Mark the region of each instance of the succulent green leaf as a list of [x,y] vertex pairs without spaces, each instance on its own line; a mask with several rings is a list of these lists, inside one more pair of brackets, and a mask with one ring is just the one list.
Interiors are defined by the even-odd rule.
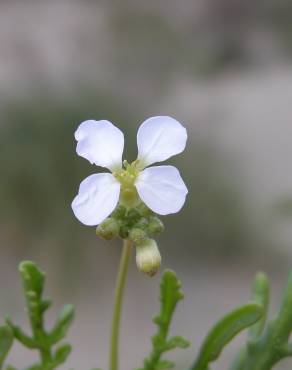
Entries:
[[43,313],[50,308],[52,304],[52,300],[50,299],[46,299],[40,302],[40,308],[42,313]]
[[168,334],[173,315],[178,302],[183,298],[183,294],[181,290],[181,284],[174,272],[170,270],[166,270],[162,276],[160,288],[160,313],[154,317],[153,321],[158,327],[157,333],[152,338],[152,350],[149,356],[144,361],[144,367],[138,370],[159,370],[168,369],[174,366],[172,362],[165,360],[161,360],[163,353],[175,348],[185,348],[189,345],[188,341],[183,338],[178,336],[168,339]]
[[45,313],[52,303],[52,299],[43,299],[43,294],[45,279],[45,275],[33,262],[25,261],[20,264],[19,269],[23,283],[23,287],[26,298],[28,316],[29,316],[32,334],[30,338],[21,328],[13,324],[12,320],[9,318],[6,319],[7,327],[11,330],[12,334],[21,344],[30,349],[37,349],[39,352],[40,362],[34,364],[27,368],[27,370],[53,370],[65,362],[71,350],[71,346],[68,344],[59,345],[55,350],[54,345],[63,339],[73,319],[74,313],[74,308],[70,305],[66,305],[61,311],[54,327],[51,332],[47,332],[45,325]]
[[54,360],[54,365],[57,366],[64,363],[67,359],[69,355],[71,352],[71,345],[67,344],[63,344],[63,345],[57,348],[55,353]]
[[254,325],[250,327],[248,342],[241,350],[231,367],[232,370],[268,370],[274,367],[274,365],[284,358],[292,355],[292,346],[289,342],[292,329],[292,270],[289,275],[287,286],[285,291],[280,309],[275,318],[265,325],[269,297],[268,280],[266,276],[261,273],[257,274],[253,284],[253,300],[257,302],[263,306],[263,315]]
[[37,345],[34,339],[30,337],[26,334],[23,331],[20,327],[13,324],[12,320],[8,317],[6,319],[6,324],[9,326],[13,333],[13,336],[21,343],[26,347],[30,349],[34,349],[37,348]]
[[29,292],[29,294],[33,294],[34,292],[39,298],[42,294],[44,285],[45,278],[45,274],[40,270],[38,268],[33,262],[29,261],[25,261],[21,263],[19,267],[19,271],[22,277],[23,283],[24,288],[26,292]]
[[202,345],[198,358],[191,370],[203,370],[208,369],[208,364],[218,358],[223,349],[233,338],[236,334],[252,325],[262,317],[264,309],[261,305],[254,303],[250,303],[236,309],[231,312],[224,317],[211,329]]
[[169,340],[167,342],[164,350],[167,351],[177,348],[179,348],[183,349],[189,347],[190,343],[184,338],[180,336],[176,336],[174,337],[173,337]]
[[163,361],[159,361],[156,367],[157,370],[164,370],[174,368],[175,365],[174,362],[166,360],[161,360]]
[[243,370],[245,369],[245,365],[247,356],[247,350],[246,346],[242,348],[241,348],[237,355],[236,356],[234,360],[233,360],[229,369],[232,370]]
[[53,344],[58,342],[65,337],[74,317],[74,307],[71,305],[65,305],[62,310],[61,310],[57,321],[54,327],[49,335],[50,340]]
[[2,367],[5,360],[8,354],[13,343],[13,333],[11,329],[8,325],[2,325],[4,326],[0,326],[0,368]]
[[265,325],[268,312],[269,300],[269,282],[267,277],[264,273],[260,272],[256,274],[252,287],[252,301],[262,306],[263,308],[263,313],[260,319],[253,325],[249,329],[249,341],[256,341],[259,337],[263,331]]

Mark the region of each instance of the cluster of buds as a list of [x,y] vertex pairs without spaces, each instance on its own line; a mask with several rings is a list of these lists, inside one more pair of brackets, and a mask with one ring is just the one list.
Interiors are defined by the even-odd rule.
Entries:
[[130,240],[133,242],[136,248],[136,258],[137,266],[140,271],[152,276],[156,273],[160,266],[161,262],[161,257],[156,242],[152,238],[160,234],[164,230],[164,226],[160,219],[144,204],[142,202],[134,208],[128,208],[120,204],[113,213],[100,224],[96,227],[96,234],[100,237],[106,240],[111,240],[117,237]]

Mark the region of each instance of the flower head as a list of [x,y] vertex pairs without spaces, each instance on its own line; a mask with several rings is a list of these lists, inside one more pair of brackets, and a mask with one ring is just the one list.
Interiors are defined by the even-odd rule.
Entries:
[[137,137],[138,155],[136,160],[131,163],[122,160],[124,145],[124,134],[110,122],[105,120],[96,121],[90,120],[81,123],[74,135],[77,141],[77,154],[85,158],[92,164],[110,169],[111,173],[100,173],[91,175],[81,182],[78,194],[72,202],[72,208],[77,219],[86,225],[93,226],[100,224],[113,213],[119,204],[120,208],[133,209],[143,207],[143,203],[156,214],[165,215],[178,212],[183,206],[188,191],[177,169],[173,166],[166,165],[147,167],[153,163],[163,161],[183,151],[186,145],[187,135],[186,129],[175,119],[165,116],[156,116],[148,119],[142,123],[138,131]]

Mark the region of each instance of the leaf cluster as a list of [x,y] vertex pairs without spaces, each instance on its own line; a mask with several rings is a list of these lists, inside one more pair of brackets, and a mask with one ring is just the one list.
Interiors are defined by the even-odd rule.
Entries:
[[[269,299],[269,282],[267,276],[262,273],[257,273],[252,286],[252,298],[251,302],[235,309],[224,316],[212,327],[202,344],[196,359],[190,370],[209,370],[212,363],[217,360],[228,343],[239,333],[245,329],[249,329],[246,343],[237,356],[231,366],[229,370],[269,370],[281,360],[292,355],[292,344],[289,340],[292,330],[292,273],[291,271],[281,306],[278,313],[274,319],[267,322]],[[39,354],[39,361],[24,370],[54,370],[66,361],[71,351],[71,345],[63,342],[74,316],[74,308],[70,305],[65,305],[61,310],[53,327],[48,330],[45,326],[45,314],[53,302],[43,296],[45,275],[32,261],[21,262],[19,269],[26,299],[27,310],[31,328],[31,334],[27,334],[22,328],[14,324],[11,318],[7,318],[5,324],[0,327],[0,369],[11,370],[18,370],[10,365],[3,367],[13,343],[14,339],[18,341],[25,347],[32,350],[37,350]],[[164,358],[165,353],[177,348],[185,348],[189,347],[189,342],[181,336],[169,336],[171,322],[178,303],[183,299],[180,282],[174,272],[167,269],[162,275],[160,289],[160,312],[152,319],[158,328],[152,339],[152,347],[149,355],[145,358],[142,367],[136,370],[165,370],[174,367],[174,363]]]
[[271,369],[280,361],[285,358],[292,356],[292,344],[289,340],[292,330],[292,272],[290,272],[287,285],[284,294],[280,308],[275,318],[267,322],[267,317],[269,305],[269,282],[267,276],[262,273],[258,273],[255,278],[252,289],[252,296],[254,301],[262,305],[263,309],[263,314],[261,318],[257,323],[250,327],[249,334],[245,346],[242,348],[230,369],[233,370],[267,370]]
[[252,287],[252,302],[234,310],[219,320],[209,332],[202,345],[196,360],[190,370],[210,370],[210,364],[218,358],[224,348],[233,338],[236,335],[244,329],[249,328],[247,340],[245,345],[240,351],[229,370],[270,370],[281,360],[292,355],[292,343],[289,343],[289,338],[292,331],[292,272],[291,272],[280,310],[274,319],[267,323],[267,318],[269,302],[269,282],[267,276],[262,273],[258,273],[255,278]]
[[197,358],[191,370],[208,370],[210,363],[215,361],[220,355],[224,348],[238,333],[257,322],[263,316],[263,310],[262,306],[256,303],[251,303],[240,307],[232,311],[219,320],[209,332],[202,345]]

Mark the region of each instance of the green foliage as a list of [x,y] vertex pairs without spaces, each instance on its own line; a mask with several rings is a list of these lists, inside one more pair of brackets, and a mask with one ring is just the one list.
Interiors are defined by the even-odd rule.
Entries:
[[292,356],[292,344],[288,342],[292,329],[292,272],[291,270],[286,289],[280,309],[275,318],[265,325],[269,301],[269,285],[267,277],[261,273],[257,275],[253,284],[252,291],[253,299],[261,303],[264,309],[264,314],[258,322],[250,328],[250,330],[246,345],[241,350],[231,367],[231,370],[267,370],[272,369],[274,365],[284,358]]
[[0,327],[0,369],[2,369],[4,362],[6,358],[13,343],[13,333],[9,326],[8,325],[4,325]]
[[[45,275],[33,262],[25,261],[20,264],[19,270],[22,280],[23,287],[26,298],[27,308],[32,332],[31,336],[25,333],[20,327],[15,325],[10,318],[7,318],[7,327],[0,332],[0,350],[5,349],[1,343],[5,342],[1,338],[2,331],[6,336],[6,347],[8,351],[12,343],[13,336],[24,346],[30,349],[35,349],[39,351],[40,361],[26,370],[51,370],[55,369],[66,361],[71,351],[71,346],[68,344],[58,344],[66,335],[74,316],[74,308],[70,305],[65,305],[60,312],[54,327],[49,331],[46,330],[44,324],[44,315],[53,302],[48,299],[43,299],[43,294],[45,279]],[[10,330],[12,338],[7,337]],[[11,367],[7,369],[13,370]],[[4,350],[4,354],[3,361],[5,356]]]
[[138,370],[161,370],[173,367],[173,362],[161,359],[162,355],[166,352],[176,348],[185,348],[189,346],[189,342],[181,336],[175,336],[168,339],[168,334],[173,315],[178,302],[183,299],[183,294],[181,291],[181,284],[174,272],[170,270],[167,270],[163,273],[160,288],[160,300],[161,304],[160,309],[160,313],[154,317],[153,321],[158,327],[157,333],[152,338],[152,350],[149,356],[144,361],[144,366]]
[[191,370],[208,370],[208,365],[217,359],[226,345],[240,332],[258,321],[263,316],[263,310],[262,306],[256,303],[250,303],[236,309],[225,316],[212,328],[204,341],[197,359]]
[[[257,274],[252,285],[252,302],[242,306],[227,314],[212,327],[203,343],[197,358],[190,370],[210,370],[210,364],[217,360],[226,345],[242,330],[249,328],[247,341],[232,364],[230,370],[269,370],[283,358],[292,357],[292,345],[289,341],[292,330],[292,270],[279,312],[271,322],[266,323],[269,303],[269,282],[265,274],[261,273]],[[52,301],[43,297],[45,274],[33,263],[29,261],[21,262],[19,269],[26,298],[27,310],[30,321],[32,335],[27,334],[8,317],[6,321],[6,325],[0,326],[0,370],[4,369],[4,363],[15,339],[28,349],[38,350],[40,361],[30,366],[24,370],[53,370],[65,363],[71,351],[70,343],[60,343],[65,337],[74,317],[74,308],[70,305],[65,305],[59,314],[55,324],[50,330],[45,330],[44,319],[45,313],[51,305]],[[152,319],[157,326],[157,332],[152,338],[152,349],[148,357],[144,359],[143,367],[136,370],[164,370],[174,367],[173,362],[163,358],[164,353],[177,348],[185,348],[189,346],[189,342],[181,336],[169,337],[170,325],[178,302],[183,299],[180,282],[173,271],[167,270],[162,275],[160,290],[160,313]],[[18,370],[10,365],[6,365],[5,370]]]
[[263,307],[263,314],[261,318],[255,324],[250,327],[249,332],[249,337],[251,341],[257,340],[261,334],[263,330],[265,325],[268,312],[269,298],[269,284],[267,276],[263,273],[260,272],[256,274],[252,287],[252,300],[259,304]]
[[255,278],[252,287],[252,299],[253,303],[248,304],[237,309],[227,315],[215,325],[208,335],[203,344],[197,359],[191,370],[209,370],[209,363],[217,359],[223,349],[237,333],[249,326],[249,333],[246,345],[242,348],[231,366],[230,370],[268,370],[272,369],[274,365],[284,358],[292,356],[292,343],[289,343],[289,338],[292,331],[292,271],[291,271],[281,307],[275,319],[266,324],[269,301],[269,284],[267,276],[262,273],[258,273]]

